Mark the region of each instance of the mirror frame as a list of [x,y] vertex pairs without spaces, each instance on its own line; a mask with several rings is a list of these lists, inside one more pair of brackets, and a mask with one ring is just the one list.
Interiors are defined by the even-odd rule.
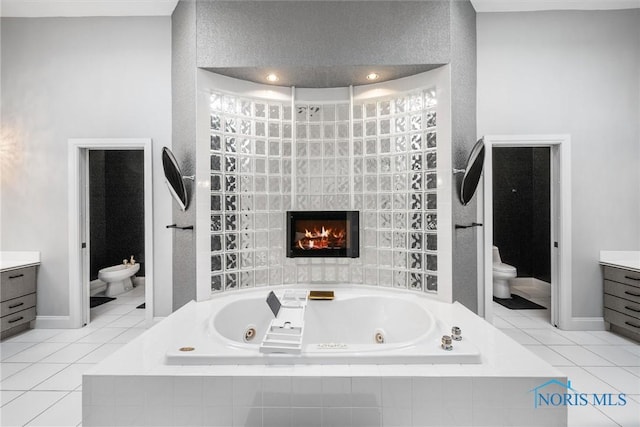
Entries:
[[478,186],[483,169],[485,152],[484,138],[480,138],[473,147],[468,158],[461,184],[459,198],[463,206],[465,206],[470,202],[474,195]]
[[175,157],[169,148],[163,146],[162,153],[162,161],[166,183],[172,196],[177,203],[181,211],[185,211],[188,207],[189,203],[189,199],[183,176],[178,163]]

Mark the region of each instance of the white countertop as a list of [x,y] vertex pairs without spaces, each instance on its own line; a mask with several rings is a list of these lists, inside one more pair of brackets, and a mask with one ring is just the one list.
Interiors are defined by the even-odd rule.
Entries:
[[640,271],[640,251],[600,251],[600,264],[623,268],[633,270]]
[[36,251],[2,251],[0,254],[0,270],[4,271],[14,269],[26,267],[40,264],[40,252]]

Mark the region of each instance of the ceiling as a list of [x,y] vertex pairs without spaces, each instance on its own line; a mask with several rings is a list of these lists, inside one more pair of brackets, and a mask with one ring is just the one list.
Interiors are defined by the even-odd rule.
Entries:
[[[170,16],[179,0],[0,0],[0,16],[11,17],[68,17],[91,16]],[[588,10],[640,8],[640,0],[471,0],[477,12],[501,12],[547,10]]]

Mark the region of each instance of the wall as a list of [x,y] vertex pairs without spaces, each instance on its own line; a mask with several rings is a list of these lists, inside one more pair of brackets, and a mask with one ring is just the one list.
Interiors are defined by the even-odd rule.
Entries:
[[152,137],[154,147],[154,216],[155,296],[156,316],[171,312],[171,233],[163,227],[171,223],[169,194],[163,181],[160,152],[163,145],[170,146],[171,117],[170,102],[170,19],[166,17],[140,18],[2,18],[2,45],[1,94],[3,132],[10,135],[8,142],[13,159],[6,168],[2,164],[2,233],[1,242],[3,250],[41,250],[42,263],[38,279],[38,316],[65,316],[69,315],[68,188],[67,142],[69,138],[105,138]]
[[493,152],[493,243],[499,248],[502,261],[517,268],[518,277],[533,277],[550,283],[551,268],[550,233],[550,149],[545,147],[494,147]]
[[640,250],[640,170],[638,163],[640,156],[639,92],[640,78],[640,10],[622,11],[498,13],[478,14],[478,134],[554,134],[567,133],[571,135],[572,201],[572,281],[573,285],[572,310],[575,317],[602,317],[602,277],[598,262],[600,250]]
[[90,220],[90,280],[98,279],[98,271],[103,268],[119,264],[132,255],[141,266],[136,276],[145,277],[144,228],[144,159],[142,150],[91,150],[89,154]]

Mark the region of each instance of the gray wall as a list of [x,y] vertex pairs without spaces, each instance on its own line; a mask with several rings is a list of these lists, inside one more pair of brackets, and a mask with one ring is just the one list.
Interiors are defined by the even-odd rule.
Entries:
[[484,13],[478,15],[478,134],[571,134],[572,202],[572,250],[573,316],[582,317],[602,316],[602,278],[598,262],[599,250],[640,250],[640,120],[640,10],[615,11],[510,13]]
[[68,188],[68,174],[67,147],[69,138],[152,138],[154,146],[154,237],[156,314],[167,314],[171,307],[162,298],[171,296],[171,247],[170,234],[163,226],[170,223],[170,196],[163,183],[160,150],[163,145],[170,145],[171,114],[170,105],[170,21],[169,17],[133,18],[1,18],[1,85],[2,123],[11,155],[10,161],[3,152],[1,204],[1,245],[3,250],[36,250],[41,252],[42,263],[38,278],[38,316],[65,316],[69,315]]

